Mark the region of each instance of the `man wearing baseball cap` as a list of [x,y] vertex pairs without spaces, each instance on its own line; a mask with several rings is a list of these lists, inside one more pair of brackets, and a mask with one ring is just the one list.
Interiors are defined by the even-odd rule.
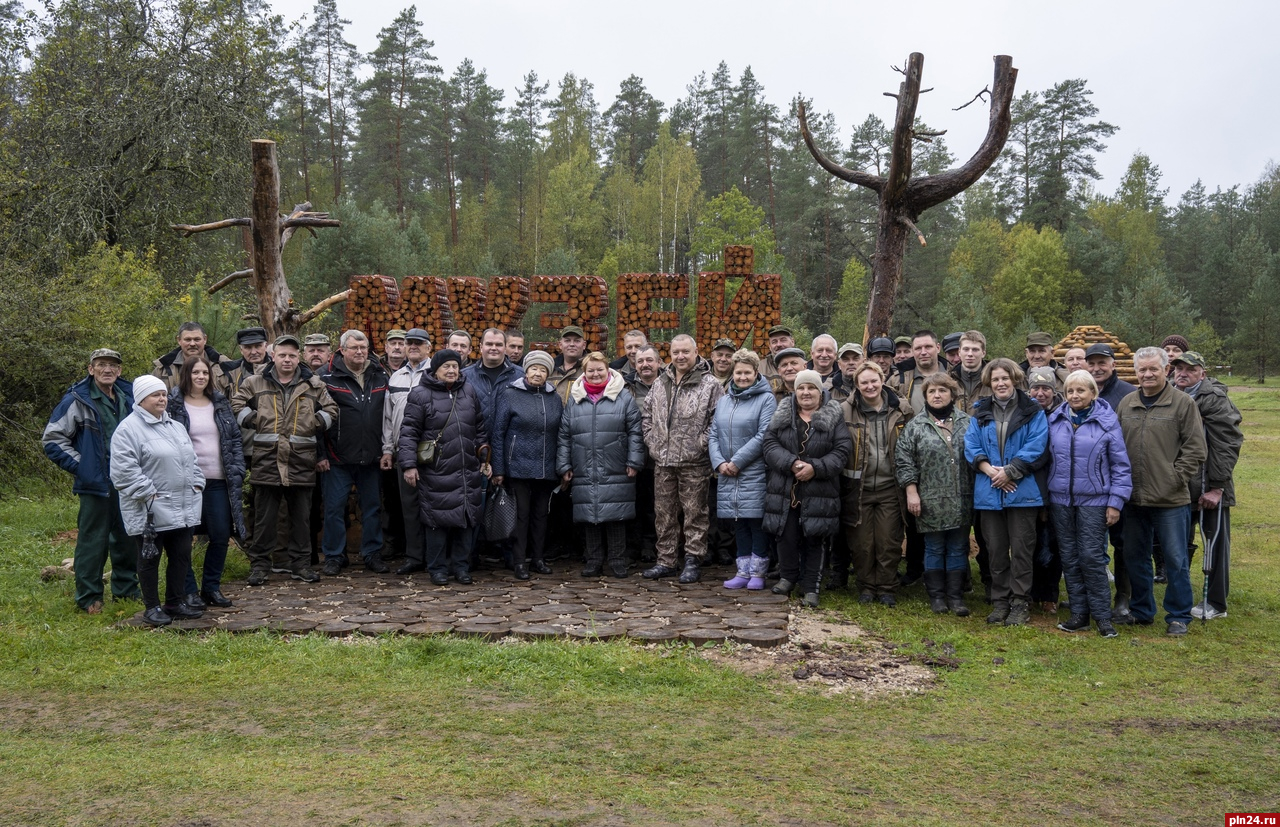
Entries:
[[577,325],[568,325],[561,330],[559,346],[559,355],[556,356],[553,370],[549,379],[564,403],[568,405],[568,398],[573,382],[583,373],[582,360],[585,354],[586,345],[584,329]]
[[110,441],[118,424],[131,413],[133,401],[131,383],[121,377],[122,359],[117,351],[101,347],[90,354],[88,376],[71,386],[52,413],[42,436],[45,455],[74,477],[73,490],[79,497],[78,533],[74,556],[75,600],[81,610],[98,615],[103,609],[103,573],[108,556],[112,563],[111,588],[114,599],[140,599],[136,567],[136,546],[126,533],[120,511],[118,494],[110,479]]
[[732,378],[732,371],[733,367],[732,358],[733,354],[737,349],[732,340],[725,338],[717,339],[711,351],[709,360],[712,374],[721,384],[726,391]]
[[832,383],[831,394],[833,400],[841,402],[850,397],[855,390],[854,375],[858,367],[864,362],[862,345],[855,343],[844,343],[837,352],[837,365],[840,377]]
[[388,331],[384,340],[384,354],[379,360],[388,376],[392,375],[397,370],[402,367],[406,359],[406,330],[395,328]]

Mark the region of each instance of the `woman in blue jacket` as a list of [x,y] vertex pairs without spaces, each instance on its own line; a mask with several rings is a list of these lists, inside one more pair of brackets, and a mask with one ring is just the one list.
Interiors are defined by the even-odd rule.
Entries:
[[1073,371],[1065,381],[1066,402],[1053,410],[1048,416],[1050,467],[1048,482],[1051,512],[1057,532],[1070,609],[1070,619],[1057,625],[1059,629],[1070,632],[1088,629],[1091,618],[1104,638],[1117,636],[1111,621],[1111,593],[1107,573],[1107,548],[1108,528],[1116,523],[1132,489],[1131,469],[1118,418],[1108,403],[1099,397],[1096,382],[1087,371]]
[[718,517],[725,525],[732,524],[738,549],[736,576],[722,584],[729,589],[745,588],[756,590],[764,588],[768,561],[763,523],[767,471],[763,456],[764,437],[777,406],[769,382],[759,374],[759,357],[751,351],[740,349],[732,355],[732,376],[728,391],[717,402],[709,438],[710,463],[718,476],[716,492]]
[[497,485],[507,484],[517,504],[516,532],[511,546],[513,570],[517,580],[529,580],[531,570],[539,574],[551,574],[553,569],[543,560],[550,500],[557,481],[555,466],[563,404],[553,385],[547,381],[553,369],[553,359],[547,352],[533,350],[524,359],[524,374],[496,392],[493,432],[493,482]]
[[993,610],[986,621],[1010,626],[1026,624],[1030,618],[1029,608],[1033,556],[1036,545],[1036,514],[1045,505],[1033,472],[1047,463],[1047,422],[1040,405],[1017,387],[1025,381],[1023,371],[1011,360],[1002,358],[991,361],[983,371],[982,382],[993,394],[975,403],[973,416],[965,436],[965,456],[977,473],[974,485],[974,504],[990,554]]

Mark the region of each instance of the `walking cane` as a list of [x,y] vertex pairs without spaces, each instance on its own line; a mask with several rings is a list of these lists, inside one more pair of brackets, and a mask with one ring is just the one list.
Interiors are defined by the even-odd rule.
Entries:
[[1222,532],[1223,524],[1221,505],[1215,510],[1216,514],[1215,531],[1212,542],[1206,532],[1204,516],[1205,508],[1200,510],[1199,522],[1204,551],[1202,566],[1202,571],[1204,576],[1203,591],[1203,603],[1202,625],[1207,624],[1209,605],[1208,600],[1210,577],[1213,571],[1215,563],[1214,556],[1214,546]]

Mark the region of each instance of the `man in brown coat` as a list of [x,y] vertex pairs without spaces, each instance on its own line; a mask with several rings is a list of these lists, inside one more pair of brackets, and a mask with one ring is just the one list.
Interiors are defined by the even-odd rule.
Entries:
[[677,546],[680,530],[679,512],[683,509],[686,558],[679,582],[696,583],[701,577],[700,567],[706,556],[709,519],[707,496],[711,469],[708,450],[709,434],[715,407],[724,390],[711,372],[707,363],[698,357],[694,338],[681,334],[671,340],[671,365],[662,371],[642,404],[644,440],[655,466],[654,472],[657,539],[657,564],[642,573],[646,579],[655,579],[676,574],[678,558]]

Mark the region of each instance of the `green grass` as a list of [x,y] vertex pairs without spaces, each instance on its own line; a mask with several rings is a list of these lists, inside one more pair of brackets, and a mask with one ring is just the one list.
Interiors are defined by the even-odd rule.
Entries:
[[1237,475],[1230,616],[1172,641],[1158,625],[1109,640],[1036,628],[1006,629],[929,613],[917,586],[894,612],[831,595],[823,599],[836,612],[912,652],[926,652],[924,640],[953,644],[962,663],[927,693],[881,697],[832,696],[782,677],[754,677],[708,662],[683,647],[646,649],[627,644],[484,644],[446,638],[343,641],[267,634],[194,636],[116,629],[112,623],[138,606],[113,604],[97,619],[73,610],[70,582],[40,583],[37,569],[71,554],[51,538],[74,525],[76,503],[68,498],[0,501],[0,824],[844,824],[1218,824],[1224,812],[1280,810],[1280,675],[1275,666],[1280,620],[1280,542],[1274,508],[1280,494],[1280,393],[1235,393],[1246,422],[1247,444]]

